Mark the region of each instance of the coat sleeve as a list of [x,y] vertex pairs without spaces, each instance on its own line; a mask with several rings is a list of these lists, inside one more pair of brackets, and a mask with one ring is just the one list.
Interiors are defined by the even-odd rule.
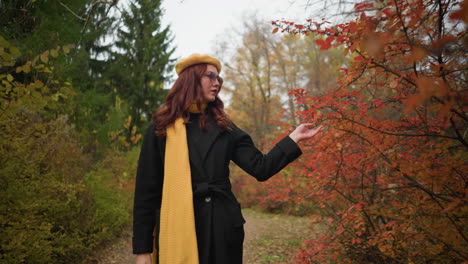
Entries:
[[235,163],[245,171],[256,178],[259,181],[265,181],[277,173],[291,162],[298,158],[302,153],[301,149],[298,146],[288,135],[280,141],[265,155],[256,148],[251,138],[248,134],[236,127],[234,127],[232,132],[234,136],[235,146],[234,144],[232,159]]
[[157,137],[154,133],[154,125],[150,125],[145,134],[140,153],[137,170],[135,188],[133,214],[133,237],[132,241],[134,254],[149,253],[153,252],[153,232],[155,225],[157,213],[160,209],[162,193],[163,170],[163,166],[160,152]]

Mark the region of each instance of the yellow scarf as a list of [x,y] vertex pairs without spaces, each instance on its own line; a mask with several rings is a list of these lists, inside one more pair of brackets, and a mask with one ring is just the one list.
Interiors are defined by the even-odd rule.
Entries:
[[[183,118],[177,118],[173,124],[167,127],[166,132],[167,136],[166,140],[165,159],[163,191],[161,209],[159,243],[159,264],[197,264],[199,263],[193,204],[193,198],[188,148],[186,132],[186,128]],[[192,104],[188,110],[193,113],[201,113],[196,104]],[[153,255],[153,263],[156,263],[156,251],[154,248]],[[203,112],[207,105],[202,105]]]

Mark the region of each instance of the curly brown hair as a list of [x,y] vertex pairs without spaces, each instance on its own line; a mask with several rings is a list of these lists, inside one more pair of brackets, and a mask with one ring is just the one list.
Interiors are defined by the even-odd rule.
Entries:
[[[184,122],[187,123],[189,118],[189,108],[194,102],[200,108],[203,103],[203,99],[200,82],[201,76],[207,71],[207,64],[203,64],[192,65],[180,73],[179,77],[175,82],[168,94],[163,105],[154,113],[152,118],[155,128],[155,134],[159,136],[166,136],[166,128],[173,123],[180,117],[184,118]],[[202,114],[199,120],[200,126],[203,130],[207,130],[207,119],[213,119],[222,130],[230,130],[232,122],[228,115],[224,111],[224,104],[220,98],[216,96],[215,101],[208,103],[206,109]]]

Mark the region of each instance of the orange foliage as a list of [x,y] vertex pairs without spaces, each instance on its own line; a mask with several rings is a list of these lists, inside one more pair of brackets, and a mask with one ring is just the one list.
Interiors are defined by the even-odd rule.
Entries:
[[325,21],[318,23],[311,20],[301,29],[286,21],[275,21],[274,25],[284,31],[321,36],[315,42],[323,49],[342,45],[354,58],[349,68],[343,68],[338,82],[339,88],[319,96],[309,94],[301,89],[292,91],[296,96],[297,104],[308,110],[299,113],[301,120],[324,125],[329,128],[304,146],[304,155],[288,175],[288,184],[271,185],[270,195],[265,196],[262,200],[282,201],[286,192],[297,203],[314,202],[321,209],[315,220],[329,227],[325,235],[317,240],[305,241],[307,247],[297,255],[297,263],[459,263],[468,260],[467,196],[468,192],[467,162],[468,102],[466,95],[466,24],[466,14],[456,10],[466,10],[466,2],[450,0],[431,1],[413,0],[396,1],[392,0],[379,7],[368,1],[355,6],[355,11],[360,13],[359,17],[347,23],[324,28]]

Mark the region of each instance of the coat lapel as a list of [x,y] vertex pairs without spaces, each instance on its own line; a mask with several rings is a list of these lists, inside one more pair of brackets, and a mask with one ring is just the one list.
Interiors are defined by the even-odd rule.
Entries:
[[195,140],[195,142],[197,145],[201,159],[203,163],[213,144],[216,140],[220,132],[220,128],[217,126],[215,122],[210,120],[208,130],[202,132],[200,138]]
[[[202,131],[192,138],[187,139],[188,144],[193,146],[189,146],[189,154],[191,163],[201,172],[205,171],[204,167],[204,163],[207,156],[214,143],[219,135],[221,131],[214,121],[210,120],[208,126],[209,126],[207,131]],[[166,137],[160,139],[160,147],[162,162],[163,165],[165,161],[165,155]]]
[[204,166],[203,162],[201,158],[201,154],[198,148],[199,144],[197,141],[199,140],[199,136],[194,136],[196,137],[188,138],[189,150],[190,163],[192,167],[195,167],[200,175],[203,175],[204,170]]

